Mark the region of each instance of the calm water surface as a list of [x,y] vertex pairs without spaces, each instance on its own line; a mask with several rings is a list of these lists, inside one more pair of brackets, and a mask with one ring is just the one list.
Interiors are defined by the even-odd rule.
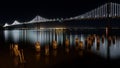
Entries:
[[[112,30],[109,31],[108,35],[106,35],[106,30],[104,29],[98,29],[100,30],[93,29],[87,30],[89,29],[83,29],[85,30],[79,29],[43,29],[39,30],[7,30],[1,31],[1,39],[2,37],[1,42],[4,42],[0,44],[3,45],[7,47],[8,45],[8,48],[10,44],[16,43],[20,46],[18,47],[24,48],[33,49],[34,51],[35,42],[39,41],[41,46],[43,47],[47,45],[51,46],[52,45],[52,41],[55,40],[56,40],[59,47],[63,47],[65,46],[65,42],[66,38],[69,39],[70,43],[70,47],[71,49],[73,48],[74,50],[73,46],[74,48],[76,44],[75,42],[76,38],[78,38],[80,42],[81,41],[82,41],[84,45],[83,44],[83,48],[84,50],[86,45],[85,41],[87,38],[87,37],[91,36],[95,36],[95,39],[90,49],[92,53],[93,53],[100,56],[101,57],[107,59],[109,57],[111,59],[116,59],[120,58],[120,33],[119,35],[120,30],[116,29]],[[34,56],[33,55],[35,55],[36,59],[39,61],[42,54],[36,54],[32,51],[27,51],[25,52],[26,56],[26,60],[29,59],[29,62],[32,61],[34,61],[34,59],[29,58]],[[54,55],[60,53],[64,53],[61,48],[61,52],[57,52],[51,51]],[[97,45],[97,38],[99,37],[100,43],[98,47]],[[49,61],[48,58],[44,58],[44,62],[47,61],[47,62]],[[110,37],[112,40],[109,44],[108,40]],[[70,49],[66,49],[65,51],[70,51]],[[71,53],[71,56],[75,54],[77,53]],[[34,54],[32,55],[27,57],[27,55],[29,55],[30,54]],[[52,60],[51,64],[53,62]],[[43,64],[42,62],[41,65]],[[45,57],[44,55],[43,57]],[[28,62],[27,60],[26,62]],[[30,64],[32,63],[30,63],[28,63]],[[103,37],[105,38],[102,38]],[[37,66],[37,63],[36,64]]]
[[[52,41],[55,40],[56,40],[59,46],[65,45],[64,44],[64,42],[67,37],[70,41],[70,46],[75,46],[75,39],[78,38],[79,38],[80,41],[83,41],[85,47],[85,39],[90,35],[96,34],[95,35],[100,37],[100,47],[98,51],[96,48],[96,38],[95,41],[91,49],[92,49],[92,51],[106,58],[107,56],[107,49],[108,41],[107,43],[108,38],[107,40],[106,35],[104,28],[103,30],[88,30],[88,32],[85,30],[71,30],[55,29],[44,29],[40,30],[4,30],[3,33],[4,31],[4,35],[5,43],[11,44],[9,43],[25,43],[25,42],[32,45],[29,46],[34,46],[35,42],[39,41],[41,45],[41,46],[48,45],[52,45]],[[111,37],[115,37],[115,43],[113,43],[115,44],[111,43],[110,48],[110,55],[108,55],[112,58],[119,58],[120,56],[120,45],[119,47],[120,43],[119,32],[119,30],[113,30],[113,32],[117,32],[118,33],[114,33],[110,32],[113,33],[109,36]],[[101,38],[102,40],[102,36],[106,36],[105,37],[104,43],[102,43]],[[20,46],[24,46],[26,45],[22,45]]]

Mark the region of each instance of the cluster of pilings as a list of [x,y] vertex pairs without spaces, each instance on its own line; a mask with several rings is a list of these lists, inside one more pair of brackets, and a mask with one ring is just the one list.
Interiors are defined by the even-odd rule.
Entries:
[[[111,44],[115,44],[116,42],[116,36],[107,36],[103,35],[101,36],[94,34],[90,34],[92,35],[88,35],[85,39],[84,41],[81,41],[77,36],[74,41],[75,45],[74,44],[75,50],[80,51],[87,50],[91,49],[94,44],[96,45],[96,49],[99,50],[100,46],[106,42],[107,42],[107,45],[105,46],[110,46]],[[11,44],[10,47],[11,56],[15,57],[16,58],[18,59],[16,61],[19,63],[16,63],[16,65],[20,63],[22,63],[22,64],[26,62],[24,58],[24,56],[23,49],[20,49],[18,45],[19,44]],[[45,45],[43,49],[44,50],[44,54],[46,57],[50,55],[50,51],[54,51],[54,53],[53,53],[56,57],[57,51],[58,50],[60,46],[58,46],[58,42],[55,40],[53,40],[51,45]],[[38,40],[36,43],[35,41],[35,46],[34,47],[35,53],[39,54],[39,56],[41,52],[42,54],[42,47],[40,42]],[[64,41],[65,51],[67,53],[69,53],[71,48],[70,49],[71,45],[70,47],[70,41],[67,37]]]
[[109,46],[116,43],[116,36],[108,36],[102,35],[101,37],[95,34],[87,36],[87,38],[85,40],[85,49],[91,49],[91,48],[95,42],[97,47],[95,48],[98,50],[99,50],[100,44],[104,44],[105,42],[105,40],[106,38],[107,46]]
[[18,65],[20,62],[21,64],[25,63],[24,55],[23,50],[24,49],[20,49],[18,45],[19,44],[10,44],[10,55],[14,58],[15,64],[16,65]]

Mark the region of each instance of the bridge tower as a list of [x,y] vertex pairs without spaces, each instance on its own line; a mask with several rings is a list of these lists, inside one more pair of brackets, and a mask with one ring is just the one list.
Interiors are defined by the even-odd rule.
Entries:
[[[111,18],[110,20],[111,7],[111,3],[109,1],[107,4],[107,17],[106,24],[107,22],[106,29],[108,33],[109,33],[110,27],[111,20],[110,22]],[[107,59],[109,63],[110,57],[110,47],[107,43]],[[109,34],[106,34],[107,39]]]
[[108,2],[107,5],[106,11],[107,9],[106,16],[107,14],[106,19],[106,35],[107,37],[110,33],[111,25],[109,25],[113,22],[111,22],[112,18],[111,17],[113,13],[111,10],[112,9],[111,5],[112,7],[112,3],[110,2]]
[[106,28],[107,26],[109,30],[110,28],[110,21],[111,23],[110,19],[111,7],[111,3],[109,1],[107,4],[107,21],[106,21],[107,23]]

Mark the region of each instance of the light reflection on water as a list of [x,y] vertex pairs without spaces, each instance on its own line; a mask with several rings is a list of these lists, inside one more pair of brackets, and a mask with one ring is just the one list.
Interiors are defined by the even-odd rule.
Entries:
[[[32,44],[33,44],[37,41],[39,41],[42,46],[45,45],[51,45],[53,40],[56,40],[58,45],[64,45],[64,42],[66,38],[68,38],[70,42],[70,46],[75,46],[76,42],[75,44],[76,37],[77,38],[81,41],[82,41],[84,45],[83,47],[85,48],[86,44],[85,46],[85,40],[89,35],[93,35],[88,33],[88,34],[74,32],[66,30],[61,30],[63,29],[58,30],[52,29],[50,30],[4,30],[4,34],[5,40],[6,42],[11,41],[13,42],[11,43],[19,43],[20,41],[25,42],[27,41],[28,42]],[[104,43],[102,43],[102,35],[96,34],[96,35],[100,37],[100,46],[97,46],[97,39],[96,37],[94,43],[93,41],[93,46],[91,48],[92,52],[93,52],[103,57],[107,58],[109,54],[110,59],[111,58],[119,58],[120,54],[120,48],[119,43],[120,45],[120,41],[119,37],[116,36],[115,43],[111,43],[110,47],[108,47],[108,38],[105,37],[104,39]],[[57,51],[56,51],[52,54],[55,56],[57,55]],[[68,53],[69,53],[69,49],[64,50]],[[38,60],[40,59],[38,58],[37,57],[41,55],[36,55],[36,58]],[[82,54],[80,51],[80,55]],[[105,36],[104,32],[103,35]],[[48,59],[45,60],[48,61]],[[111,37],[113,37],[112,35]],[[109,49],[109,53],[108,51]]]

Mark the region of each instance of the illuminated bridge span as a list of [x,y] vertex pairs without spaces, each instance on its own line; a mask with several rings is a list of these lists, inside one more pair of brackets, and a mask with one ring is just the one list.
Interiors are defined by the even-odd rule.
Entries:
[[[33,27],[33,24],[36,24],[35,28],[36,26],[39,27],[43,24],[42,23],[46,25],[46,24],[49,25],[54,25],[55,23],[55,27],[57,25],[62,25],[66,27],[67,25],[70,26],[74,26],[74,24],[77,25],[78,28],[80,25],[84,26],[88,25],[91,26],[97,26],[95,25],[91,25],[91,23],[90,22],[94,22],[98,22],[102,19],[104,21],[101,21],[102,22],[104,23],[100,24],[96,24],[99,25],[101,25],[106,26],[105,22],[109,22],[108,19],[111,21],[114,21],[111,19],[115,18],[113,19],[117,18],[117,22],[118,22],[118,18],[120,17],[120,4],[114,3],[107,3],[90,11],[80,15],[73,17],[62,19],[64,18],[58,19],[60,18],[54,19],[50,19],[44,18],[40,16],[37,15],[37,16],[30,21],[29,22],[25,22],[21,23],[16,20],[11,24],[7,24],[7,23],[2,27],[7,27],[18,26],[23,25],[21,26],[26,25],[28,25]],[[87,25],[86,22],[85,20],[89,21],[88,22],[87,21]],[[73,22],[78,22],[77,24]],[[112,22],[112,25],[116,24],[115,23],[113,24]],[[80,21],[83,20],[85,21]],[[89,22],[90,21],[87,20],[89,20],[91,21]],[[94,21],[93,20],[94,18]],[[96,20],[98,21],[95,21]],[[119,23],[116,23],[117,24]]]
[[103,18],[112,17],[112,18],[116,17],[120,17],[120,4],[114,3],[107,3],[103,5],[88,12],[87,12],[84,14],[73,17],[70,18],[73,19],[85,19],[98,18]]
[[59,23],[62,19],[63,21],[63,18],[59,19],[60,18],[53,19],[49,19],[42,17],[38,15],[36,17],[31,20],[27,22],[20,22],[16,20],[11,24],[5,23],[4,27],[3,25],[4,28],[17,26],[17,27],[20,26],[25,25],[36,24],[41,23],[45,23],[48,22],[46,23],[50,22],[54,22],[59,21]]
[[37,16],[30,21],[29,22],[25,22],[21,23],[16,20],[11,24],[5,23],[6,24],[2,27],[12,26],[17,25],[27,24],[34,23],[43,22],[52,21],[54,20],[44,18],[40,16],[37,15]]

